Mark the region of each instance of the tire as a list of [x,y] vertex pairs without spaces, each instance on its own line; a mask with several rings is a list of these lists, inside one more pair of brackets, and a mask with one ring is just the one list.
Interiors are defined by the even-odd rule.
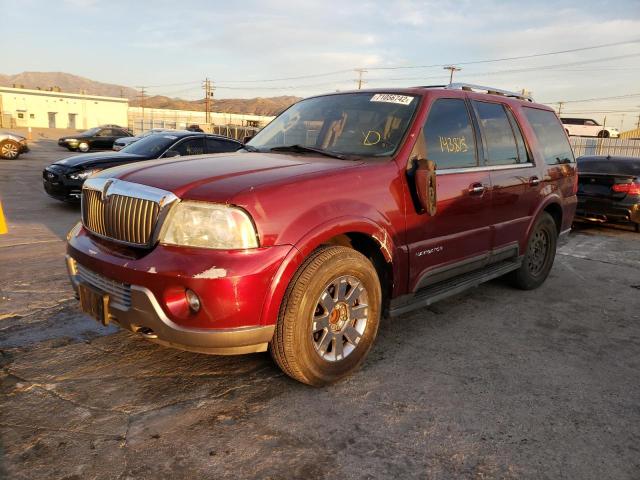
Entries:
[[598,135],[599,138],[609,138],[610,134],[607,130],[603,130],[599,132]]
[[78,145],[77,150],[84,153],[88,152],[90,150],[90,146],[88,142],[80,142]]
[[551,216],[544,211],[537,220],[531,232],[521,268],[513,272],[511,278],[515,286],[524,290],[530,290],[539,287],[546,279],[553,265],[556,253],[558,232],[555,222]]
[[11,140],[6,140],[0,143],[0,157],[4,159],[13,160],[18,158],[20,154],[20,146],[18,143]]
[[286,374],[299,381],[314,386],[323,386],[340,380],[355,370],[365,358],[376,337],[381,311],[381,287],[377,273],[372,263],[357,251],[341,246],[330,246],[317,249],[297,271],[284,296],[270,349],[273,359]]

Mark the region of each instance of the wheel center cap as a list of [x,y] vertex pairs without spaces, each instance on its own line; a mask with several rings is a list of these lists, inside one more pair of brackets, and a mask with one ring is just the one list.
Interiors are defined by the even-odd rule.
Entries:
[[335,306],[332,311],[329,318],[329,322],[331,330],[335,332],[341,330],[347,321],[349,316],[348,313],[348,309],[347,305],[343,302],[338,302]]

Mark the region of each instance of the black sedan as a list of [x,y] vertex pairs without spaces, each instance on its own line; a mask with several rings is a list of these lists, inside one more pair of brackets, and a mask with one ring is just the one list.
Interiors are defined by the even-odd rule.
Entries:
[[584,220],[602,223],[606,222],[619,223],[630,223],[635,226],[635,231],[640,233],[640,157],[633,157],[592,156],[578,158],[578,169],[579,179],[576,217]]
[[183,131],[176,131],[169,133],[161,133],[148,136],[132,144],[117,152],[92,153],[73,156],[59,161],[45,168],[43,172],[43,182],[46,193],[53,198],[64,201],[76,202],[80,199],[82,185],[89,176],[103,169],[134,162],[161,158],[236,151],[243,147],[242,143],[227,137]]
[[92,149],[112,149],[115,140],[122,137],[129,137],[133,136],[131,132],[121,127],[110,125],[99,126],[74,135],[62,137],[58,140],[58,145],[65,147],[72,151],[88,152]]

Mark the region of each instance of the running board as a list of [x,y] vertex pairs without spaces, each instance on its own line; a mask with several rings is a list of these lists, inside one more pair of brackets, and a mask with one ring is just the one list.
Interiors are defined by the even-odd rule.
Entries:
[[389,316],[394,317],[415,309],[425,307],[445,298],[452,296],[518,269],[522,263],[522,258],[503,261],[493,264],[481,269],[452,278],[422,289],[412,295],[406,295],[390,303]]

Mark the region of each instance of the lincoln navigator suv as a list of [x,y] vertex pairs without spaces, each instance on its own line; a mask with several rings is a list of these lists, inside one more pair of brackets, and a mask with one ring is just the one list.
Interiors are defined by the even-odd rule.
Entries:
[[106,169],[87,179],[82,190],[82,221],[68,233],[67,269],[83,310],[104,324],[113,323],[157,344],[197,352],[224,355],[268,351],[284,372],[298,381],[317,386],[339,381],[359,366],[373,345],[381,319],[417,309],[505,274],[518,289],[534,289],[542,284],[550,272],[559,240],[568,234],[576,210],[577,166],[560,120],[551,109],[517,93],[464,84],[446,86],[343,92],[307,98],[288,108],[237,152],[195,157],[162,159]]

